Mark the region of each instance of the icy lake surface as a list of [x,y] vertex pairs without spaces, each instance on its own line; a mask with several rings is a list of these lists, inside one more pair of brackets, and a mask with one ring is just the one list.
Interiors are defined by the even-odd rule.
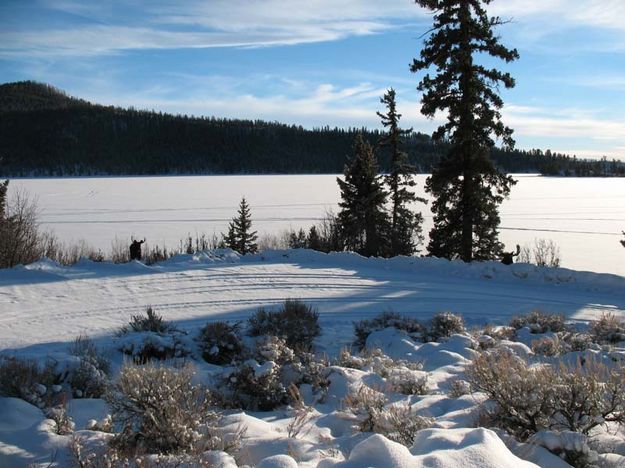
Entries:
[[[11,182],[11,190],[24,189],[37,198],[42,226],[53,231],[63,241],[85,240],[90,244],[105,251],[110,251],[112,240],[117,237],[125,242],[132,236],[146,239],[151,244],[178,246],[181,238],[198,233],[218,234],[225,232],[228,222],[236,212],[240,197],[245,196],[251,205],[254,227],[261,233],[278,233],[285,229],[307,228],[322,218],[327,210],[337,211],[339,193],[335,175],[271,175],[267,176],[209,176],[40,179],[16,179]],[[617,178],[549,178],[519,174],[511,198],[502,205],[501,239],[511,251],[517,243],[523,245],[537,238],[552,239],[560,248],[563,266],[568,268],[625,275],[625,251],[618,242],[625,227],[625,181]],[[432,216],[428,207],[423,207],[426,234],[432,225]],[[416,178],[418,195],[426,197],[423,188],[426,176],[421,175]]]

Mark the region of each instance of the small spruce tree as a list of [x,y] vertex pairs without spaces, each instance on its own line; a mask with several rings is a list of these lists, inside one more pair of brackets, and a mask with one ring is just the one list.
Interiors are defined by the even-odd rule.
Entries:
[[376,112],[382,121],[383,125],[389,132],[382,137],[379,143],[381,147],[388,147],[391,154],[391,165],[389,174],[385,177],[389,190],[389,194],[391,201],[390,249],[390,256],[405,255],[412,255],[417,251],[417,247],[423,242],[422,228],[423,218],[422,214],[412,211],[409,205],[415,202],[428,203],[424,198],[417,197],[411,189],[416,185],[413,179],[417,169],[409,163],[407,154],[401,150],[402,137],[412,132],[412,128],[403,130],[399,126],[399,121],[401,117],[396,108],[396,91],[391,87],[379,101],[387,107],[387,113]]
[[257,232],[251,230],[252,226],[251,213],[250,208],[244,196],[240,203],[237,215],[229,224],[227,236],[222,234],[224,244],[228,247],[238,252],[243,255],[249,253],[254,253],[258,250],[257,243]]
[[350,164],[345,166],[344,175],[345,180],[337,179],[341,194],[340,211],[338,215],[338,222],[342,240],[345,248],[365,256],[379,256],[386,255],[388,251],[388,238],[389,224],[388,216],[385,210],[386,196],[378,171],[378,166],[373,149],[369,143],[365,141],[361,134],[357,134],[354,145],[354,154]]
[[316,227],[311,225],[307,238],[307,248],[314,250],[322,250],[322,242]]

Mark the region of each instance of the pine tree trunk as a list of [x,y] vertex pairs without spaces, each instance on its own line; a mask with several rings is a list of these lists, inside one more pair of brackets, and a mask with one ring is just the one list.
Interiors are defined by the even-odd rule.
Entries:
[[473,107],[471,102],[472,94],[472,69],[473,65],[470,44],[471,37],[469,29],[470,19],[470,7],[468,1],[464,1],[459,15],[461,34],[461,49],[464,55],[461,65],[460,90],[462,97],[462,103],[459,130],[460,135],[459,148],[461,153],[463,178],[462,189],[462,202],[463,208],[461,238],[461,257],[464,262],[472,262],[473,231],[475,205],[473,198],[475,191],[472,159],[474,126]]

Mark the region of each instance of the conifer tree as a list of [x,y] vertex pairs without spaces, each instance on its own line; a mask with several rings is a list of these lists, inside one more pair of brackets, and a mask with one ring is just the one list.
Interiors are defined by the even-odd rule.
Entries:
[[382,186],[381,178],[378,174],[378,166],[373,149],[369,143],[365,141],[360,133],[355,138],[353,157],[350,164],[345,166],[344,175],[345,180],[337,179],[341,193],[340,211],[338,215],[338,220],[343,244],[347,250],[354,251],[366,256],[378,256],[385,255],[388,251],[388,246],[386,242],[389,225],[388,216],[384,208],[387,195]]
[[237,214],[229,224],[228,234],[222,237],[226,246],[238,252],[243,255],[249,253],[255,253],[258,249],[256,242],[257,240],[257,231],[251,231],[252,224],[250,208],[244,196],[241,200]]
[[498,171],[491,162],[489,153],[494,144],[493,137],[501,138],[505,147],[513,148],[512,130],[502,124],[500,110],[504,103],[497,93],[500,84],[511,89],[515,83],[510,74],[476,63],[476,57],[486,55],[509,62],[518,58],[518,53],[503,46],[492,30],[503,22],[497,17],[489,17],[484,7],[493,0],[416,0],[417,4],[434,12],[433,32],[426,41],[419,58],[414,60],[410,70],[414,72],[435,68],[437,73],[432,77],[428,74],[419,82],[418,90],[423,92],[421,113],[432,118],[438,110],[447,112],[447,122],[434,132],[433,138],[439,140],[449,139],[451,149],[426,181],[426,190],[433,195],[434,226],[430,234],[429,253],[435,256],[449,258],[460,258],[465,261],[490,259],[499,256],[503,246],[499,241],[497,229],[500,221],[497,207],[509,193],[514,180]]
[[383,126],[388,129],[388,133],[380,139],[380,146],[389,148],[391,155],[390,171],[385,179],[389,189],[389,196],[391,200],[391,221],[389,234],[390,238],[390,256],[403,255],[412,255],[416,252],[417,246],[423,242],[422,228],[423,214],[412,211],[409,205],[418,201],[426,204],[426,199],[417,197],[411,189],[416,185],[413,178],[417,168],[409,164],[407,154],[401,150],[402,137],[411,133],[413,128],[404,130],[399,127],[399,121],[401,117],[396,108],[396,91],[391,87],[379,101],[387,107],[387,113],[376,112],[382,121]]

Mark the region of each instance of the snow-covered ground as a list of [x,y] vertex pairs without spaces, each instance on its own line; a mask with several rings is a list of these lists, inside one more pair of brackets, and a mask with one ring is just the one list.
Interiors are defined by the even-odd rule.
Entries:
[[[67,268],[45,260],[27,266],[0,271],[0,353],[44,360],[47,355],[61,356],[78,335],[89,335],[101,349],[111,351],[117,330],[149,306],[192,337],[207,321],[244,319],[263,306],[275,306],[287,299],[299,299],[319,309],[322,334],[315,342],[315,351],[333,356],[354,341],[352,322],[390,310],[425,321],[437,312],[448,311],[463,315],[469,327],[488,323],[507,324],[510,317],[537,309],[564,314],[568,320],[583,323],[609,311],[625,319],[625,278],[619,276],[543,268],[522,264],[507,266],[493,262],[468,264],[428,258],[367,259],[350,253],[325,254],[304,250],[270,251],[241,258],[230,250],[178,256],[152,267],[136,262],[120,265],[85,261]],[[289,439],[286,434],[292,413],[281,409],[269,412],[235,413],[228,416],[232,425],[246,425],[245,452],[236,462],[259,466],[291,466],[287,453],[303,466],[344,467],[379,466],[532,466],[532,462],[552,468],[564,466],[562,461],[538,446],[518,445],[490,430],[474,427],[482,396],[476,394],[453,398],[446,394],[451,381],[461,375],[467,363],[476,355],[471,337],[456,335],[444,343],[419,344],[390,330],[369,336],[389,356],[425,363],[431,388],[427,395],[403,396],[387,391],[390,401],[409,403],[419,414],[433,418],[433,427],[419,432],[411,449],[378,435],[357,433],[341,409],[347,393],[364,383],[378,389],[384,386],[384,379],[370,370],[333,368],[326,402],[315,406],[314,415],[300,439]],[[58,466],[69,466],[66,447],[68,437],[51,434],[50,423],[37,408],[21,400],[0,397],[0,466],[24,466],[33,461],[47,463],[53,457]],[[68,406],[78,429],[84,429],[88,419],[101,419],[108,411],[101,400],[73,399]],[[199,360],[198,366],[207,373],[215,370]]]

